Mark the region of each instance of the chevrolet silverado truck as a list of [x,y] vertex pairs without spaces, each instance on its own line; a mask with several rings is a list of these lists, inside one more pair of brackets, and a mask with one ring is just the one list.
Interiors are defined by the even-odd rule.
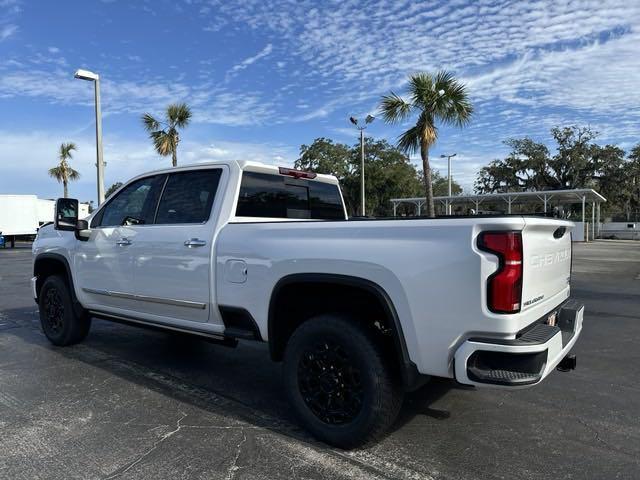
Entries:
[[33,245],[33,295],[38,305],[43,332],[54,345],[65,346],[80,342],[88,335],[92,317],[196,335],[233,347],[239,339],[268,342],[271,359],[282,363],[285,391],[302,424],[322,441],[346,449],[376,441],[389,427],[398,415],[404,393],[422,386],[430,376],[446,377],[468,386],[513,389],[536,385],[557,368],[565,370],[575,367],[575,356],[569,354],[582,329],[583,306],[570,299],[571,249],[571,222],[533,216],[459,217],[400,219],[348,219],[339,185],[335,177],[245,161],[232,161],[166,169],[141,175],[126,183],[85,220],[78,220],[78,202],[73,199],[58,199],[54,224],[41,228]]

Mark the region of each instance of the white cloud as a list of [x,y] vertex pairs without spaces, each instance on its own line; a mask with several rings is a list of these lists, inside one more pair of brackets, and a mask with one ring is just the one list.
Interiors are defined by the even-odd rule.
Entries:
[[[639,119],[640,113],[629,99],[635,98],[640,84],[638,45],[640,28],[640,3],[623,0],[576,0],[569,2],[544,1],[497,3],[491,0],[480,0],[467,4],[457,2],[367,1],[348,1],[326,4],[311,1],[291,2],[275,0],[248,0],[241,2],[215,2],[217,18],[243,24],[257,31],[271,31],[284,42],[287,55],[296,57],[305,64],[302,75],[314,90],[321,84],[319,77],[330,79],[331,91],[325,90],[324,98],[308,113],[297,118],[303,122],[329,116],[336,108],[378,100],[381,94],[401,86],[410,72],[448,68],[468,80],[473,98],[479,101],[498,100],[515,105],[560,107],[592,114],[617,110],[619,115]],[[333,100],[337,95],[344,99],[339,104]],[[531,115],[543,116],[539,110]],[[626,98],[627,106],[620,112]]]
[[294,161],[298,157],[296,149],[288,145],[273,143],[255,143],[233,142],[221,140],[207,145],[196,143],[188,143],[184,145],[185,151],[183,158],[186,163],[198,163],[212,161],[248,160],[283,166],[292,166]]
[[335,127],[331,128],[331,132],[339,136],[340,137],[340,141],[349,144],[354,144],[358,141],[359,143],[359,131],[352,126],[351,128],[347,127]]
[[[62,186],[49,177],[47,171],[58,162],[57,153],[60,143],[74,140],[78,147],[70,164],[82,174],[79,180],[70,184],[70,194],[84,201],[95,199],[95,137],[89,132],[71,137],[67,131],[36,131],[28,133],[16,133],[0,130],[3,163],[0,178],[0,193],[35,194],[42,198],[54,198],[61,195]],[[178,148],[179,164],[200,163],[210,161],[251,160],[290,167],[297,156],[297,151],[290,146],[274,143],[233,142],[222,140],[211,143],[201,143],[191,140],[183,140]],[[156,153],[147,138],[134,141],[113,135],[105,138],[104,157],[107,166],[105,170],[105,184],[107,188],[117,181],[123,182],[141,173],[170,166],[170,157],[161,157]],[[188,138],[188,133],[183,136]]]
[[[273,118],[273,105],[269,100],[265,100],[259,93],[243,92],[234,93],[226,91],[222,91],[208,98],[195,112],[194,120],[209,123],[220,124],[230,126],[237,126],[258,125],[266,123]],[[205,93],[204,97],[209,97]]]
[[78,197],[82,200],[87,200],[94,197],[95,182],[95,149],[90,137],[73,139],[69,138],[61,132],[43,132],[13,133],[0,131],[0,142],[3,146],[3,158],[2,173],[0,177],[0,192],[4,193],[27,194],[35,194],[42,198],[54,198],[62,195],[62,186],[48,176],[48,169],[56,165],[58,161],[57,154],[60,143],[72,140],[76,141],[79,148],[70,163],[81,175],[80,181],[70,183],[70,194]]
[[13,35],[17,32],[19,28],[17,25],[11,24],[6,24],[8,25],[0,26],[0,42],[1,42],[7,39]]
[[[104,78],[104,107],[111,112],[134,112],[158,108],[171,101],[187,100],[200,110],[197,120],[235,126],[260,124],[285,118],[303,122],[323,120],[338,110],[375,106],[382,94],[402,86],[410,72],[448,68],[467,81],[480,112],[483,102],[501,101],[512,107],[560,107],[589,114],[619,111],[625,100],[635,97],[640,81],[639,55],[635,51],[640,39],[640,3],[621,0],[575,0],[571,2],[534,1],[502,4],[487,0],[479,0],[465,6],[458,2],[364,1],[323,4],[311,1],[247,0],[240,2],[212,2],[191,5],[205,17],[212,30],[248,28],[271,40],[259,52],[236,62],[224,75],[227,81],[259,61],[271,56],[277,47],[288,60],[272,60],[274,73],[286,70],[286,84],[274,76],[270,79],[268,92],[256,77],[250,92],[244,84],[221,86],[210,80],[211,71],[201,72],[199,85],[180,80],[156,78],[145,81]],[[34,70],[32,65],[0,72],[0,96],[26,95],[68,104],[90,102],[90,96],[54,67],[68,68],[65,59],[52,55],[31,58],[49,85],[29,85],[26,80]],[[639,119],[640,113],[631,103],[621,112],[625,119]],[[306,109],[298,115],[290,115],[302,96]],[[543,113],[534,109],[529,114],[543,120]]]
[[261,59],[270,55],[273,49],[273,44],[269,43],[259,52],[255,55],[246,58],[231,68],[227,75],[227,79],[234,74],[238,73],[240,71],[245,69],[257,61]]
[[596,42],[577,48],[526,55],[507,65],[476,77],[469,77],[468,82],[475,97],[480,100],[489,100],[498,98],[507,102],[535,107],[563,106],[578,110],[586,110],[591,113],[606,113],[619,112],[624,115],[640,113],[638,104],[631,101],[640,83],[640,56],[637,51],[640,40],[640,33],[633,32],[604,42]]
[[22,9],[20,0],[0,0],[0,43],[3,42],[16,34],[20,30],[18,25],[15,23]]
[[[193,85],[177,82],[115,80],[104,77],[101,81],[103,112],[107,115],[117,113],[128,113],[140,115],[146,111],[157,112],[165,108],[169,103],[185,101],[191,105],[195,113],[195,121],[233,126],[254,125],[261,124],[274,117],[272,101],[264,99],[260,92],[236,92],[207,84]],[[0,98],[22,97],[45,98],[54,104],[93,106],[93,91],[86,83],[76,80],[67,71],[22,68],[18,69],[0,65]],[[32,82],[33,77],[41,78],[39,82]]]
[[[208,32],[217,32],[221,30],[228,24],[227,20],[220,18],[214,18],[208,25],[203,28],[203,31]],[[208,14],[211,10],[207,7],[203,7],[199,10],[201,14]]]
[[0,8],[4,10],[1,12],[8,16],[13,15],[20,13],[21,9],[21,0],[0,0]]

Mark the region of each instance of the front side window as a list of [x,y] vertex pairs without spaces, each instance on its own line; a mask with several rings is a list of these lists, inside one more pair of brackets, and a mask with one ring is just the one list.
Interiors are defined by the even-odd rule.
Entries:
[[280,175],[251,172],[244,172],[242,178],[236,213],[237,216],[253,217],[339,220],[345,218],[343,206],[337,185],[322,182],[291,178]]
[[166,175],[158,175],[151,177],[143,178],[132,183],[126,187],[115,196],[108,203],[95,218],[95,225],[93,221],[91,226],[113,226],[130,225],[149,224],[153,223],[154,216],[157,203]]
[[158,207],[155,223],[161,224],[205,223],[209,218],[211,210],[221,175],[221,169],[210,169],[171,174],[168,179]]

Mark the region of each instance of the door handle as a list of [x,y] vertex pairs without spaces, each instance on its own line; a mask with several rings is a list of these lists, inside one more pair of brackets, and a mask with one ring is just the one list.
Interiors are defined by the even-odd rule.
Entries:
[[206,241],[195,238],[192,238],[184,242],[184,245],[189,248],[194,247],[199,247],[204,246],[206,245]]
[[123,238],[125,237],[122,238],[116,242],[117,245],[122,246],[126,246],[131,245],[131,241],[127,238]]

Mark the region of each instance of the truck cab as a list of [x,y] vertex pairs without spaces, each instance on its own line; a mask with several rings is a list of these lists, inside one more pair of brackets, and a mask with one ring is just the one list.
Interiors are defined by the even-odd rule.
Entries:
[[[301,204],[308,203],[308,180],[280,174],[278,168],[250,162],[233,162],[201,165],[147,173],[133,179],[117,191],[88,218],[87,236],[79,241],[71,237],[72,246],[65,249],[65,257],[72,267],[78,300],[87,310],[112,315],[121,315],[145,321],[200,330],[213,334],[223,334],[225,327],[216,304],[215,280],[218,273],[216,262],[212,261],[213,247],[220,230],[235,217],[234,212],[239,209],[243,223],[279,213],[264,210],[280,208],[270,196],[282,195],[273,179],[281,183]],[[332,190],[333,211],[331,217],[346,218],[337,181],[334,177],[314,175],[314,182],[320,187],[312,187],[312,196],[319,189]],[[298,209],[287,206],[289,218],[327,217],[316,209],[298,205]],[[39,235],[38,248],[47,244],[48,234],[56,236],[56,231]],[[241,187],[240,177],[244,171],[244,183]]]

